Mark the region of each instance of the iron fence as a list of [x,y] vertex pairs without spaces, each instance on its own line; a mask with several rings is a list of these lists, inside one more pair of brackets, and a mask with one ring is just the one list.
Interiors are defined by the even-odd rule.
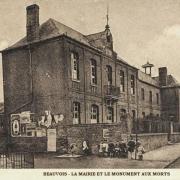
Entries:
[[16,153],[12,152],[14,153],[0,153],[0,169],[19,169],[34,168],[34,154],[32,153]]

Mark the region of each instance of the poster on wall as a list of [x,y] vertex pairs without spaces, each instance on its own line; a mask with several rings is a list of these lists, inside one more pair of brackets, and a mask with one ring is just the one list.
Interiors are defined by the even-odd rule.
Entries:
[[103,137],[104,139],[108,139],[108,138],[112,137],[112,132],[108,129],[103,129]]
[[14,136],[20,136],[24,137],[29,136],[35,136],[35,132],[36,124],[37,123],[33,122],[34,118],[34,114],[29,111],[27,111],[17,114],[11,114],[11,135]]
[[16,114],[12,115],[11,116],[11,132],[12,136],[20,136],[20,116],[18,114],[14,115]]

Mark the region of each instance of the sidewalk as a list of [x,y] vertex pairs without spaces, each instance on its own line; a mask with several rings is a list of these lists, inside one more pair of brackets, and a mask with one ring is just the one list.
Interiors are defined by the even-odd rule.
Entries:
[[148,169],[161,169],[165,167],[170,163],[180,156],[180,143],[176,143],[178,144],[168,145],[160,148],[146,153],[144,155],[144,160],[142,161],[126,159],[118,158],[102,158],[95,156],[82,157],[58,158],[57,155],[49,154],[37,155],[35,158],[35,168],[59,168],[66,169],[74,168],[78,169],[82,168],[103,169]]

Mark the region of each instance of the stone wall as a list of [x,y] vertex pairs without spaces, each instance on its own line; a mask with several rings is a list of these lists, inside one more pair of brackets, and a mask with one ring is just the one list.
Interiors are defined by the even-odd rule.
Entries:
[[14,137],[10,139],[12,144],[10,148],[13,150],[11,151],[20,152],[46,152],[47,150],[47,138],[45,137]]
[[58,127],[58,131],[57,133],[59,137],[57,138],[59,138],[65,134],[67,135],[68,146],[74,143],[77,145],[77,151],[78,153],[82,153],[82,143],[84,140],[88,141],[89,145],[91,148],[93,154],[97,154],[98,150],[98,144],[104,139],[103,136],[103,129],[109,130],[109,136],[108,141],[112,141],[114,142],[119,141],[120,137],[121,137],[122,133],[126,133],[125,130],[125,128],[119,124],[88,124],[84,125],[76,125],[64,127]]
[[[108,143],[109,142],[114,142],[114,143],[118,142],[121,138],[122,137],[127,142],[129,138],[129,134],[127,134],[121,125],[103,124],[99,124],[91,125],[93,124],[89,125],[86,125],[68,126],[66,130],[65,129],[64,128],[64,132],[65,134],[65,130],[67,134],[67,140],[69,145],[73,143],[77,144],[77,151],[78,153],[82,153],[82,141],[87,140],[91,149],[93,154],[97,154],[98,150],[98,146],[102,140],[106,139]],[[168,134],[166,133],[156,133],[152,134],[138,134],[138,138],[141,142],[146,150],[147,151],[153,150],[163,146],[167,144],[168,142]],[[109,131],[109,138],[103,138],[103,129],[108,129]],[[134,138],[135,140],[135,134],[134,136],[133,134]],[[62,127],[58,129],[62,129]],[[62,131],[61,134],[63,134]]]
[[[76,154],[82,154],[82,144],[85,139],[88,143],[91,149],[93,155],[98,153],[98,146],[102,140],[106,140],[108,143],[111,142],[115,143],[119,142],[122,137],[126,142],[129,140],[129,135],[125,130],[121,124],[87,124],[85,125],[72,125],[64,126],[62,125],[57,127],[57,139],[56,143],[57,147],[57,153],[65,153],[69,152],[69,148],[71,144],[76,144],[77,148],[76,149]],[[19,137],[17,138],[13,137],[12,142],[13,146],[12,147],[14,151],[27,152],[47,152],[47,137]],[[168,144],[168,133],[149,133],[147,134],[138,134],[137,138],[142,144],[147,152],[155,149],[159,148]],[[180,142],[180,133],[173,133],[171,136],[172,142]],[[104,130],[108,131],[108,133],[103,133]],[[136,135],[133,134],[134,139],[136,139]]]
[[[138,135],[137,139],[141,142],[144,147],[147,153],[148,150],[149,151],[159,148],[168,144],[168,134],[166,133],[149,133],[147,134],[138,134]],[[133,135],[134,137],[136,136],[134,135]]]
[[171,142],[175,143],[180,142],[180,133],[175,133],[171,134],[170,138],[171,140]]

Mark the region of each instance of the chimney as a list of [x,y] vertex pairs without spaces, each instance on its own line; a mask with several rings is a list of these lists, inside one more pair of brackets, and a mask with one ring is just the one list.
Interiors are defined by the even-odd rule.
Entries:
[[167,84],[167,68],[166,67],[163,67],[159,68],[159,85],[162,86],[166,86]]
[[26,8],[27,14],[27,21],[26,28],[27,41],[30,41],[28,42],[35,40],[39,38],[39,6],[35,4],[34,4],[32,5],[31,5]]

